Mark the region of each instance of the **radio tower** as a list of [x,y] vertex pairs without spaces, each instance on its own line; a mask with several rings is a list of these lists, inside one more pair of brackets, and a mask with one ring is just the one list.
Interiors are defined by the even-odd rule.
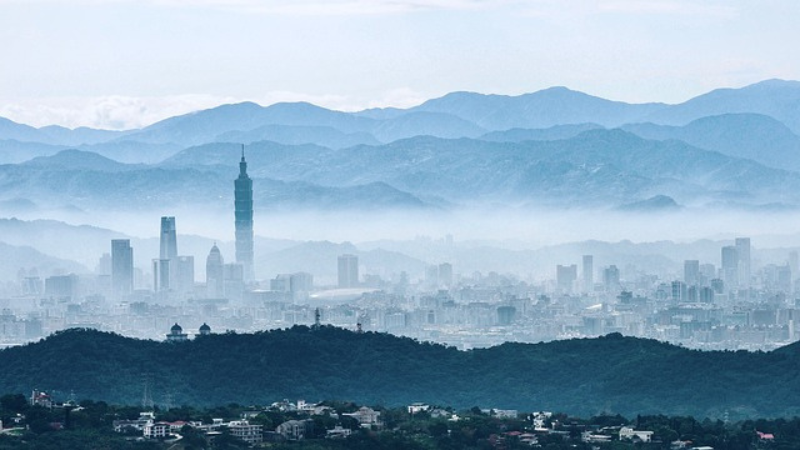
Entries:
[[320,320],[321,320],[321,316],[320,309],[316,308],[314,313],[315,321],[313,326],[312,329],[316,330],[320,329],[321,325]]
[[153,409],[154,404],[150,387],[150,375],[146,373],[143,377],[143,386],[142,405],[143,409]]

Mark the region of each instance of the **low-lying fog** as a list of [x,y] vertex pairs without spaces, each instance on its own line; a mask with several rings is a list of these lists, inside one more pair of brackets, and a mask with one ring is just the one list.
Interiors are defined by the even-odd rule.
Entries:
[[[611,210],[513,210],[506,208],[492,208],[451,211],[333,211],[259,212],[257,203],[254,224],[255,235],[266,238],[302,241],[363,242],[383,240],[409,240],[422,236],[443,237],[449,234],[459,241],[489,241],[507,247],[531,248],[586,240],[647,242],[668,240],[686,242],[702,239],[722,240],[742,236],[754,238],[762,247],[800,245],[800,211],[689,209],[671,212],[626,212]],[[195,235],[223,241],[232,240],[234,234],[233,211],[186,209],[155,209],[151,211],[111,212],[90,216],[83,213],[54,212],[47,215],[18,213],[13,216],[23,220],[46,219],[60,220],[73,225],[89,225],[112,230],[141,239],[158,237],[161,216],[175,216],[179,235]],[[10,217],[1,212],[0,217]]]
[[[468,275],[475,271],[509,273],[531,280],[545,280],[554,278],[556,264],[580,264],[581,254],[594,254],[596,269],[615,263],[622,271],[641,270],[667,277],[681,275],[683,259],[697,259],[720,266],[720,246],[730,244],[735,236],[752,238],[754,264],[785,264],[790,250],[800,248],[800,212],[729,211],[702,209],[685,209],[673,212],[637,213],[603,210],[547,210],[525,211],[495,208],[481,210],[439,211],[337,211],[257,212],[255,219],[256,276],[264,281],[280,273],[310,272],[322,283],[335,280],[336,256],[345,253],[359,253],[363,271],[389,278],[403,270],[413,277],[423,277],[426,265],[450,262],[457,273]],[[160,216],[176,216],[179,254],[195,256],[196,280],[205,280],[205,260],[212,243],[217,242],[227,263],[234,261],[233,212],[228,210],[180,209],[101,213],[90,217],[83,213],[52,213],[47,217],[19,214],[17,218],[27,221],[42,218],[60,220],[73,225],[89,225],[112,231],[24,223],[16,228],[5,225],[0,241],[17,246],[28,245],[47,255],[80,263],[89,271],[94,270],[101,255],[110,251],[110,238],[132,238],[136,266],[149,272],[151,259],[158,256]],[[8,267],[6,273],[16,273],[14,268]]]

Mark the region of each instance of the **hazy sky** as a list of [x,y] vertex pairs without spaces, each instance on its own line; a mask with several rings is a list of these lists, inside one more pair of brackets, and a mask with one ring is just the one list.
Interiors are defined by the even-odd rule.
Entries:
[[38,126],[49,124],[119,128],[142,126],[177,113],[248,99],[263,104],[304,99],[331,108],[351,110],[377,106],[410,106],[454,90],[520,95],[558,84],[614,100],[679,102],[717,87],[737,87],[770,78],[800,79],[800,2],[793,0],[651,0],[533,0],[529,1],[439,0],[77,0],[0,0],[0,116]]

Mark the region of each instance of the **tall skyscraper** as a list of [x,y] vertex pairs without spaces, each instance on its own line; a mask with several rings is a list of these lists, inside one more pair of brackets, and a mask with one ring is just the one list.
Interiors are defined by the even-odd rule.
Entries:
[[751,269],[751,253],[750,238],[735,238],[735,246],[738,256],[738,270],[739,282],[742,287],[747,288],[750,286]]
[[128,239],[116,239],[111,241],[112,285],[113,294],[118,297],[122,297],[130,294],[133,290],[133,250]]
[[245,287],[243,266],[238,263],[228,263],[223,266],[223,273],[225,298],[231,301],[240,301],[243,297]]
[[556,278],[557,284],[557,288],[560,293],[571,293],[575,282],[577,278],[577,266],[573,264],[568,266],[561,265],[557,265]]
[[208,298],[218,299],[224,297],[224,260],[218,247],[214,244],[206,260],[206,286]]
[[736,246],[724,246],[721,250],[721,274],[727,290],[733,290],[737,289],[738,284],[739,262],[739,258]]
[[154,292],[165,291],[174,289],[176,268],[175,267],[177,255],[177,244],[175,218],[164,216],[161,218],[160,241],[160,253],[159,258],[153,260],[153,272],[154,278],[153,282]]
[[153,290],[156,292],[168,291],[171,287],[170,278],[170,265],[171,261],[166,259],[152,259],[153,281]]
[[247,174],[247,165],[244,154],[244,147],[242,144],[242,154],[240,164],[240,173],[238,178],[234,181],[235,189],[235,235],[236,261],[243,266],[243,274],[245,282],[251,282],[255,279],[253,263],[253,201],[252,180]]
[[438,267],[438,279],[440,287],[444,287],[451,288],[453,281],[453,269],[451,263],[441,263]]
[[171,267],[173,274],[173,289],[178,292],[184,294],[193,291],[195,278],[194,273],[194,256],[177,256],[171,263]]
[[341,288],[348,288],[357,287],[359,283],[358,260],[357,256],[350,254],[345,254],[338,257],[338,286]]
[[697,286],[701,284],[701,280],[700,267],[699,260],[685,260],[684,265],[684,283],[688,286]]
[[619,270],[616,265],[612,265],[607,267],[603,270],[603,281],[606,291],[618,291],[621,287],[620,278],[620,274]]
[[589,293],[594,290],[594,282],[593,255],[583,255],[582,260],[583,291]]
[[173,260],[177,255],[177,245],[176,232],[175,217],[169,217],[165,216],[161,218],[160,245],[160,259]]

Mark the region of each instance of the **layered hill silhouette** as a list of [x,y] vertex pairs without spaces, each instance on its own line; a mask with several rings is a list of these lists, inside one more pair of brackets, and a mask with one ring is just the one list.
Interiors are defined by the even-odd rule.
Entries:
[[259,205],[272,208],[349,209],[442,208],[499,205],[507,207],[556,206],[617,208],[635,205],[653,198],[671,198],[677,207],[800,208],[800,112],[800,81],[769,80],[739,89],[719,89],[674,106],[660,103],[635,104],[611,101],[561,87],[515,96],[455,92],[408,109],[387,108],[353,112],[337,111],[302,102],[262,106],[248,101],[172,117],[138,130],[117,131],[48,127],[36,128],[0,118],[0,202],[14,201],[51,208],[74,207],[91,212],[92,208],[145,208],[155,203],[167,207],[217,199],[227,204],[241,144],[246,142]]
[[[384,143],[413,136],[428,135],[447,138],[476,137],[487,132],[508,130],[513,128],[540,129],[563,125],[594,124],[609,128],[635,123],[649,122],[661,125],[681,126],[704,117],[732,114],[758,114],[768,116],[782,123],[795,133],[800,133],[800,114],[796,108],[800,97],[800,81],[768,80],[738,89],[718,89],[676,105],[657,103],[633,104],[609,100],[561,87],[555,87],[517,96],[480,94],[471,92],[454,92],[408,109],[388,108],[367,110],[353,113],[331,110],[307,103],[279,103],[265,107],[251,102],[226,105],[169,118],[138,130],[115,131],[80,128],[72,130],[57,126],[35,128],[0,117],[0,141],[33,142],[58,146],[75,146],[132,142],[142,145],[165,144],[188,146],[221,141],[233,137],[255,140],[254,136],[283,143],[312,143],[341,148],[344,135],[352,135],[347,140],[368,143],[373,139]],[[311,138],[303,138],[297,134],[317,134]]]
[[64,392],[75,391],[78,396],[118,403],[135,404],[140,401],[146,375],[156,400],[168,392],[178,404],[208,405],[229,403],[262,404],[285,398],[303,398],[308,400],[339,399],[369,404],[399,405],[420,401],[464,407],[476,406],[528,410],[546,409],[584,415],[606,412],[630,415],[649,413],[692,415],[699,417],[755,417],[794,416],[800,412],[800,351],[796,344],[768,353],[694,351],[651,340],[623,337],[617,334],[594,339],[571,340],[537,344],[505,344],[493,348],[464,351],[386,334],[361,334],[326,326],[316,330],[299,325],[291,329],[247,334],[228,333],[197,337],[189,342],[172,343],[137,340],[93,330],[66,330],[39,342],[0,351],[0,392],[28,392],[33,387]]
[[[561,204],[566,202],[578,206],[598,206],[627,204],[660,195],[670,196],[681,204],[734,199],[744,202],[764,202],[779,199],[792,204],[790,186],[796,185],[800,179],[795,173],[767,167],[752,161],[698,148],[677,140],[647,140],[623,130],[589,130],[568,139],[557,140],[510,142],[494,142],[478,139],[444,139],[427,136],[401,140],[380,146],[359,146],[335,150],[317,146],[290,147],[267,142],[252,143],[249,149],[250,167],[254,175],[290,181],[314,182],[325,186],[348,186],[370,182],[384,182],[399,190],[421,198],[435,196],[456,204],[472,204],[484,202],[503,202],[509,204]],[[231,172],[237,162],[233,156],[237,150],[236,144],[209,144],[187,149],[164,162],[164,168],[191,167],[199,170],[224,164]]]
[[[420,136],[381,145],[363,145],[334,149],[314,144],[288,145],[267,141],[249,143],[247,153],[249,174],[254,180],[254,197],[261,210],[288,209],[446,209],[500,205],[525,208],[538,206],[612,208],[656,198],[670,197],[675,206],[698,206],[729,202],[747,206],[770,204],[791,208],[800,207],[800,173],[780,169],[777,155],[768,156],[773,168],[747,158],[732,156],[663,137],[686,129],[640,125],[632,131],[656,136],[650,140],[619,129],[591,129],[565,139],[502,141],[462,138],[454,139]],[[65,150],[51,156],[40,156],[22,164],[0,165],[0,187],[7,199],[21,199],[36,205],[58,206],[69,204],[86,211],[146,209],[155,204],[166,206],[194,205],[205,208],[227,208],[232,200],[231,180],[237,172],[241,145],[233,143],[214,143],[190,147],[158,164],[124,164],[88,151]],[[790,132],[781,147],[786,154],[798,143]],[[758,153],[756,143],[752,141],[748,153]]]
[[759,114],[724,114],[726,115],[704,117],[678,127],[648,123],[624,125],[623,129],[646,139],[663,140],[679,140],[699,148],[710,150],[738,158],[750,159],[770,167],[800,171],[800,137],[792,132],[786,125],[771,117]]

